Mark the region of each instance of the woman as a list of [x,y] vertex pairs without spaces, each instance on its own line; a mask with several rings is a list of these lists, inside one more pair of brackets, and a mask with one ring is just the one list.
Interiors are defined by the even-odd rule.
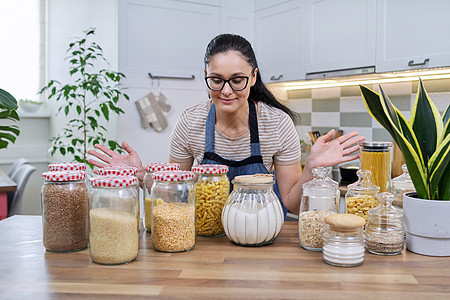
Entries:
[[[208,45],[205,56],[205,79],[211,99],[187,109],[180,117],[171,137],[169,162],[180,164],[182,170],[190,170],[194,162],[201,163],[225,164],[229,166],[229,178],[239,175],[274,172],[276,180],[275,190],[286,209],[293,213],[298,214],[302,189],[302,184],[312,179],[312,168],[322,166],[330,166],[356,159],[359,155],[350,155],[358,150],[358,143],[365,139],[353,131],[334,140],[334,129],[318,139],[312,148],[302,173],[300,159],[300,143],[292,119],[295,114],[285,106],[278,102],[262,82],[254,52],[249,42],[241,36],[230,34],[221,34],[213,39]],[[144,171],[141,162],[136,152],[123,141],[122,146],[129,154],[120,155],[101,145],[94,146],[105,154],[90,149],[89,154],[93,155],[105,163],[90,159],[89,162],[99,167],[107,165],[132,165],[139,168],[138,176],[142,182]]]

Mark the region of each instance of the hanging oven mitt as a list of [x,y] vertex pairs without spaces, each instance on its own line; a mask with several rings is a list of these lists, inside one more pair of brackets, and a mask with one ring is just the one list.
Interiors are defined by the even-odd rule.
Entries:
[[144,97],[136,101],[135,103],[140,114],[141,118],[142,125],[145,129],[152,125],[156,131],[160,132],[167,128],[168,124],[167,120],[160,107],[159,106],[154,94],[150,93]]
[[159,94],[160,95],[156,97],[157,99],[158,104],[161,110],[165,116],[167,116],[169,111],[170,111],[171,107],[170,102],[169,104],[167,97],[166,99],[165,95],[160,92]]

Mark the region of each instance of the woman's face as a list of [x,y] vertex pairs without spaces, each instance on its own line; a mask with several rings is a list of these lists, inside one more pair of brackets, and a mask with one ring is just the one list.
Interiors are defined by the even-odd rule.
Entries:
[[[250,87],[254,85],[256,81],[256,68],[252,75],[252,68],[238,51],[228,51],[227,52],[219,53],[212,56],[205,72],[206,76],[212,76],[227,80],[236,77],[236,78],[226,83],[220,91],[209,90],[211,98],[215,105],[217,110],[228,113],[234,113],[247,105],[247,100],[250,93]],[[236,91],[231,88],[230,83],[235,89],[239,89],[241,84],[246,82],[241,76],[249,77],[247,85],[243,90]],[[212,79],[210,81],[210,86],[222,80]]]

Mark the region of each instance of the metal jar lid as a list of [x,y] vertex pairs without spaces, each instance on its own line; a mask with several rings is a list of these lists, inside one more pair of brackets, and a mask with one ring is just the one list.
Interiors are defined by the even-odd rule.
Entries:
[[362,151],[375,152],[384,152],[389,151],[389,150],[392,146],[392,142],[369,141],[364,141],[359,144],[362,149],[361,148]]

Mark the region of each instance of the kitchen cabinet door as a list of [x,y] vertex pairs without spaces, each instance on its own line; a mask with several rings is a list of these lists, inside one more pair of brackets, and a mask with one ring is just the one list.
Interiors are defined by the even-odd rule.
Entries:
[[189,2],[148,0],[120,0],[118,12],[119,16],[119,70],[125,74],[129,80],[140,80],[149,83],[148,73],[158,76],[181,77],[190,77],[194,75],[196,79],[203,78],[203,58],[206,47],[210,40],[220,32],[220,7]]
[[375,0],[307,0],[306,51],[305,69],[307,73],[311,73],[355,68],[375,66],[375,51],[376,5]]
[[305,78],[304,63],[304,42],[303,44],[305,29],[305,2],[301,0],[297,0],[287,2],[261,10],[256,12],[255,21],[255,50],[263,80],[266,82],[274,82],[303,79]]
[[448,66],[450,65],[450,40],[449,36],[450,22],[449,14],[450,8],[450,1],[446,0],[434,0],[430,1],[416,0],[379,0],[377,3],[377,40],[376,71],[381,72]]
[[221,7],[221,25],[220,27],[221,33],[229,33],[236,34],[240,35],[244,37],[253,45],[254,39],[254,10],[247,10],[232,8],[225,7]]

